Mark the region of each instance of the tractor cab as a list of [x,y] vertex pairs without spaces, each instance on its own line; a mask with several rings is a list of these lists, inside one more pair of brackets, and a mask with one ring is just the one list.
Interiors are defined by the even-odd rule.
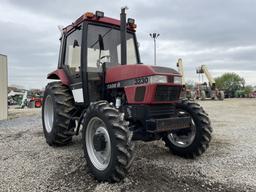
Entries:
[[88,12],[79,18],[72,24],[63,29],[61,39],[61,46],[59,60],[58,71],[55,71],[48,75],[48,79],[53,79],[60,78],[59,72],[63,78],[63,75],[67,81],[67,84],[71,87],[74,98],[77,103],[84,103],[88,105],[90,101],[95,101],[103,98],[105,74],[106,70],[112,67],[122,65],[122,45],[124,42],[127,55],[125,64],[136,64],[140,63],[140,59],[135,32],[136,25],[134,19],[129,18],[126,24],[124,37],[120,37],[120,21],[111,18],[105,17],[103,12],[97,11],[95,14]]

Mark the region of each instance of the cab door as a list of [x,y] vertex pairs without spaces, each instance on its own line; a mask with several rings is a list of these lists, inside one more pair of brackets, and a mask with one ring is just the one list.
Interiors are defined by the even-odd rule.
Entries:
[[65,52],[64,59],[64,63],[63,67],[67,74],[68,74],[70,81],[71,82],[70,87],[72,91],[74,99],[76,103],[83,103],[84,101],[83,91],[82,86],[81,67],[81,63],[82,43],[82,25],[80,26],[70,32],[66,35]]
[[86,48],[87,56],[87,67],[86,65],[88,88],[88,94],[89,100],[90,102],[97,101],[103,99],[105,82],[104,84],[104,75],[103,64],[107,62],[109,62],[108,61],[110,57],[110,52],[109,50],[104,48],[104,45],[105,41],[103,36],[105,31],[100,30],[103,28],[99,27],[95,26],[97,25],[88,24],[87,27],[87,50]]

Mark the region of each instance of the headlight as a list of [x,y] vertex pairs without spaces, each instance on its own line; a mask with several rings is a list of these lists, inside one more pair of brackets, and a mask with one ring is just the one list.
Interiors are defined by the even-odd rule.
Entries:
[[182,84],[182,78],[178,76],[174,76],[174,84]]
[[168,81],[167,80],[167,76],[159,75],[153,75],[155,76],[150,76],[150,83],[153,83],[151,84],[156,83],[167,83]]

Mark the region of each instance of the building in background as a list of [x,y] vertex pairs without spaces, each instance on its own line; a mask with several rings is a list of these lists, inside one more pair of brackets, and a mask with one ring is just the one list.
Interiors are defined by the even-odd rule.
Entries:
[[0,54],[0,120],[2,120],[7,119],[8,115],[7,96],[8,77],[7,64],[7,56]]

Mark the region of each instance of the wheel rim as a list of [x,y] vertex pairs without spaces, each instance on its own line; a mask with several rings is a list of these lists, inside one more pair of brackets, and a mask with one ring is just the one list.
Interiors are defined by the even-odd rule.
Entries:
[[[111,144],[110,137],[105,124],[101,119],[97,117],[93,117],[89,122],[86,129],[86,138],[85,136],[87,152],[90,159],[93,165],[99,170],[105,170],[108,166],[110,161],[111,153]],[[95,149],[94,140],[93,140],[96,135],[100,134],[103,136],[104,136],[106,146],[102,150],[98,151]]]
[[187,112],[180,110],[179,112],[178,110],[178,115],[181,116],[187,116],[191,117],[191,127],[186,129],[185,131],[183,130],[178,131],[174,131],[168,134],[168,138],[171,143],[178,147],[185,148],[191,145],[193,142],[195,138],[196,134],[196,126],[192,117]]
[[44,124],[47,132],[50,133],[52,131],[54,116],[53,104],[52,97],[49,95],[48,95],[45,100],[44,105]]

